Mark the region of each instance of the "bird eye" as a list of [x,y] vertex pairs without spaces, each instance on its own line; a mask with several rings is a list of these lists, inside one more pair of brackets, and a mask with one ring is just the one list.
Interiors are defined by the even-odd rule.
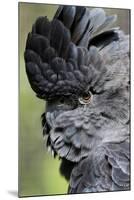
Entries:
[[83,96],[79,98],[79,102],[82,104],[89,104],[91,100],[92,96],[92,95],[90,91],[89,92],[84,94]]

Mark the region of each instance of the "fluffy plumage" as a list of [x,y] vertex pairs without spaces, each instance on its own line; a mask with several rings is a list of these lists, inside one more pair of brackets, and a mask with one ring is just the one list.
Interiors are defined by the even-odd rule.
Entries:
[[[107,16],[103,9],[97,8],[90,10],[89,8],[72,6],[60,6],[51,22],[45,17],[38,18],[33,26],[32,30],[27,39],[25,54],[26,70],[29,81],[32,88],[36,93],[38,97],[47,100],[46,114],[42,115],[43,134],[47,136],[47,146],[51,146],[55,154],[62,158],[62,162],[60,171],[69,181],[69,193],[73,193],[120,190],[128,190],[130,186],[129,167],[130,158],[129,145],[129,37],[124,34],[119,28],[109,28],[116,19],[116,16]],[[90,91],[91,99],[90,103],[83,105],[79,99],[84,99]]]

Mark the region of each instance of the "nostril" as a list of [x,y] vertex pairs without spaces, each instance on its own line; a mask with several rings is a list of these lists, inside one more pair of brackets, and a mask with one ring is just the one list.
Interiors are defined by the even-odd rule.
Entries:
[[55,130],[55,132],[62,132],[63,130],[63,128],[61,127],[56,127]]

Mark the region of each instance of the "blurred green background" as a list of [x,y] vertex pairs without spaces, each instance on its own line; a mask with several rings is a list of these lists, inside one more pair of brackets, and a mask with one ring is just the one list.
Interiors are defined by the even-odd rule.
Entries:
[[[24,54],[25,47],[27,35],[31,30],[32,26],[38,16],[47,16],[51,20],[58,7],[57,5],[38,4],[28,3],[19,3],[19,74],[20,82],[19,87],[20,97],[19,101],[20,105],[19,122],[19,196],[49,195],[58,194],[65,194],[67,191],[68,184],[62,176],[60,175],[59,170],[60,160],[53,158],[47,151],[45,147],[42,135],[41,120],[40,116],[44,112],[45,108],[45,102],[37,98],[36,97],[29,84],[25,73]],[[129,33],[129,10],[113,9],[105,9],[108,14],[118,14],[118,19],[117,24],[127,33]]]

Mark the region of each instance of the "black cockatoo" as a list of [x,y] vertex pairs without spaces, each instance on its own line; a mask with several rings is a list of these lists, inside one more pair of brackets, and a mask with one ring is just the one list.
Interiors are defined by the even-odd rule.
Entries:
[[61,159],[60,173],[69,181],[68,193],[77,193],[107,191],[126,190],[130,190],[130,152],[129,129],[129,87],[130,83],[129,76],[129,36],[125,35],[119,28],[110,28],[111,24],[116,20],[116,16],[107,16],[104,10],[100,8],[89,9],[85,7],[69,6],[60,6],[52,20],[50,21],[45,17],[39,17],[34,24],[30,33],[28,34],[24,56],[26,65],[26,71],[28,79],[33,90],[39,98],[46,100],[46,111],[42,116],[43,134],[48,137],[46,144],[52,149],[54,156],[58,155]]

